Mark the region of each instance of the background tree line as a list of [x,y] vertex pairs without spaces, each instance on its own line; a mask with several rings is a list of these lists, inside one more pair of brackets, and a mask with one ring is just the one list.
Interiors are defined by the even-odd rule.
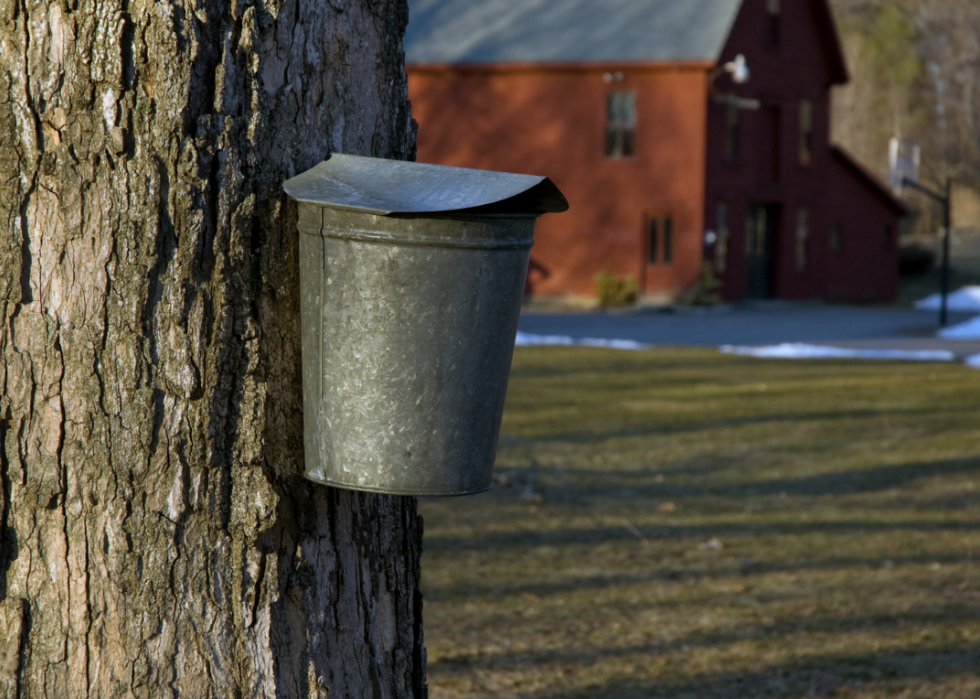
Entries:
[[[888,140],[894,136],[912,139],[922,146],[922,181],[938,184],[951,177],[957,190],[954,225],[976,228],[980,214],[976,193],[980,188],[980,2],[974,0],[832,0],[851,74],[851,83],[837,90],[834,97],[833,137],[883,180],[887,177]],[[920,232],[934,232],[939,224],[938,213],[928,199],[917,195],[907,195],[907,201],[919,215],[915,227]]]

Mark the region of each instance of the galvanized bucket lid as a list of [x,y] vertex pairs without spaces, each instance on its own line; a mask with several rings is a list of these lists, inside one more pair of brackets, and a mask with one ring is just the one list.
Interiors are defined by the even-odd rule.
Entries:
[[546,177],[470,169],[340,154],[332,154],[328,159],[311,169],[285,182],[284,187],[287,194],[298,202],[377,215],[421,214],[432,215],[455,213],[490,214],[519,214],[538,215],[551,212],[562,212],[568,209],[568,202],[555,185]]

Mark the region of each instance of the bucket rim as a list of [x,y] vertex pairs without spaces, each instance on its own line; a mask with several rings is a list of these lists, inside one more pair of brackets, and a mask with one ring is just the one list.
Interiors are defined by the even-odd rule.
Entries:
[[435,492],[427,490],[405,489],[345,483],[333,480],[327,477],[317,477],[305,471],[303,477],[311,482],[331,487],[347,490],[391,495],[417,497],[460,497],[487,492],[493,488],[492,480],[488,485],[468,490]]

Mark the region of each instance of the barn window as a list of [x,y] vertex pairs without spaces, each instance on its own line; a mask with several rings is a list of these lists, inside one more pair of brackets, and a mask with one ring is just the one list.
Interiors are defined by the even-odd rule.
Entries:
[[882,233],[882,249],[887,252],[891,250],[894,246],[894,232],[892,227],[888,225],[884,225]]
[[769,47],[774,49],[779,47],[781,42],[781,0],[767,0],[767,43]]
[[740,128],[740,111],[734,99],[727,102],[726,112],[725,133],[725,157],[728,162],[737,162],[739,154]]
[[813,137],[813,105],[811,101],[805,99],[800,102],[799,123],[799,160],[802,165],[809,165],[812,159]]
[[673,258],[673,217],[668,215],[650,217],[648,225],[647,256],[647,264],[672,264]]
[[729,219],[730,217],[729,206],[723,203],[718,205],[717,220],[717,240],[715,246],[715,268],[718,273],[722,274],[726,272],[728,267],[728,255],[730,235],[730,228]]
[[636,119],[636,96],[634,91],[612,91],[607,96],[606,156],[616,158],[632,156],[634,152],[634,146]]
[[797,215],[797,221],[795,247],[796,268],[798,272],[803,272],[807,271],[808,265],[808,255],[810,232],[810,210],[806,207],[799,207]]
[[649,224],[648,251],[648,264],[656,264],[658,260],[659,234],[659,220],[655,217],[650,219]]
[[830,247],[832,252],[839,253],[843,250],[843,239],[844,235],[843,228],[843,224],[837,223],[832,228],[830,238]]

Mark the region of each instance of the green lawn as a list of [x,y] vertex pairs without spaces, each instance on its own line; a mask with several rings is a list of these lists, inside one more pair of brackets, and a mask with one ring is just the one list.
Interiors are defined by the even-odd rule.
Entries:
[[847,697],[857,699],[979,699],[980,679],[980,372],[951,364],[763,361],[695,350],[621,352],[575,348],[521,348],[515,358],[496,472],[511,484],[481,496],[421,503],[426,523],[423,583],[431,697],[623,698]]

